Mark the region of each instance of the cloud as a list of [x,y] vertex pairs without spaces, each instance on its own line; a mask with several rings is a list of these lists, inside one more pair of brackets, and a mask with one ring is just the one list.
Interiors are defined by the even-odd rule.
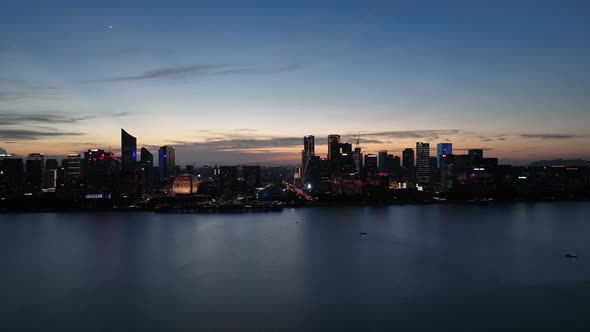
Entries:
[[553,140],[570,139],[581,138],[581,136],[568,134],[521,134],[520,137],[526,139],[534,139]]
[[[446,135],[455,135],[461,133],[461,130],[455,129],[451,129],[449,130],[423,130],[401,131],[393,131],[375,132],[363,133],[360,135],[361,139],[364,137],[373,137],[395,139],[411,139],[430,138],[434,140]],[[350,134],[346,136],[356,137],[356,134]]]
[[110,115],[110,117],[116,118],[118,117],[122,117],[134,115],[136,113],[130,112],[118,112],[120,113],[115,113]]
[[94,116],[86,116],[72,117],[54,113],[45,113],[23,114],[18,114],[17,112],[11,113],[3,112],[5,113],[0,113],[0,125],[20,125],[28,123],[78,123],[78,122],[95,118]]
[[224,64],[196,64],[192,65],[160,68],[147,71],[132,75],[111,77],[87,81],[96,83],[105,82],[119,82],[145,80],[160,79],[175,79],[191,77],[210,76],[248,75],[263,75],[279,73],[299,69],[301,65],[295,64],[290,64],[268,69],[263,69],[251,66],[235,66]]
[[243,132],[254,132],[258,131],[257,129],[247,128],[236,128],[238,129],[234,129],[234,131]]
[[0,129],[0,139],[5,140],[36,140],[44,138],[56,137],[65,136],[78,136],[83,135],[82,133],[70,132],[48,131],[31,130],[21,129]]

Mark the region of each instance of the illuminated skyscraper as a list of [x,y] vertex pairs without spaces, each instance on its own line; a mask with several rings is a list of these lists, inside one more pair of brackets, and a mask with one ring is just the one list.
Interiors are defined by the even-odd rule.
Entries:
[[416,145],[416,178],[419,185],[425,188],[429,186],[430,180],[430,148],[429,143],[417,142]]
[[437,145],[437,168],[441,168],[441,166],[440,162],[443,155],[452,155],[452,143],[440,143],[438,144]]
[[162,146],[159,150],[159,164],[160,182],[163,183],[167,182],[171,182],[175,176],[175,148],[170,146]]
[[121,151],[122,155],[121,159],[122,171],[132,171],[136,170],[137,152],[137,142],[136,138],[128,133],[123,129],[121,129]]
[[63,164],[64,166],[64,174],[66,185],[74,181],[78,181],[81,177],[81,158],[80,154],[69,154],[68,157]]

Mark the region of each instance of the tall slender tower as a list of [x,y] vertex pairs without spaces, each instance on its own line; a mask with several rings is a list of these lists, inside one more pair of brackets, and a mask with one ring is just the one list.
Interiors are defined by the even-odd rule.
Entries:
[[334,134],[328,135],[328,160],[330,164],[330,168],[331,172],[335,172],[339,170],[340,164],[340,135]]
[[121,129],[121,150],[122,156],[121,165],[123,171],[131,171],[136,170],[137,154],[137,142],[136,138],[128,133],[123,129]]
[[418,184],[425,188],[428,188],[430,183],[430,147],[429,143],[417,142],[416,145],[416,172],[417,180]]

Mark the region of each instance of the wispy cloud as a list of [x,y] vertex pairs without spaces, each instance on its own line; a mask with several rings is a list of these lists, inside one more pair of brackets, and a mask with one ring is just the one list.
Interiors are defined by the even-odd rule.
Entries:
[[568,134],[543,134],[536,133],[532,134],[521,134],[520,137],[526,139],[535,139],[552,140],[573,139],[577,138],[581,138],[583,136]]
[[78,122],[95,118],[94,116],[67,116],[62,114],[54,113],[46,113],[24,114],[19,114],[17,111],[9,113],[7,112],[0,113],[0,125],[18,125],[30,123],[78,123]]
[[[425,138],[438,139],[443,136],[450,135],[455,135],[461,133],[461,130],[455,129],[448,130],[419,130],[397,131],[386,131],[378,132],[360,133],[361,140],[363,138],[370,137],[394,139],[416,139]],[[349,137],[356,137],[356,134],[351,134],[345,136]]]
[[175,79],[192,77],[211,76],[249,75],[259,75],[274,74],[298,69],[302,67],[297,64],[292,64],[284,65],[274,68],[266,69],[255,66],[239,66],[224,64],[195,64],[191,65],[159,68],[131,75],[110,77],[87,81],[96,83],[103,82],[120,82],[159,79]]
[[258,131],[257,129],[247,128],[236,128],[238,129],[234,129],[234,131],[241,132],[254,132]]
[[65,136],[77,136],[84,135],[81,133],[72,132],[50,131],[30,130],[22,129],[0,129],[0,139],[5,140],[37,140],[45,138]]

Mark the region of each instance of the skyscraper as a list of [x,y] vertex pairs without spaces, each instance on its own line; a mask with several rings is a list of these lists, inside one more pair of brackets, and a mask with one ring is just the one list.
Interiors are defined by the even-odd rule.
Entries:
[[160,182],[165,183],[172,180],[175,175],[175,148],[170,146],[162,146],[159,150],[159,164]]
[[377,155],[375,154],[368,154],[364,156],[364,163],[365,175],[368,176],[374,175],[378,173],[378,162]]
[[378,171],[381,172],[385,172],[386,168],[387,150],[382,150],[378,152]]
[[416,145],[416,177],[418,184],[424,188],[428,188],[430,181],[430,148],[429,143],[417,142]]
[[340,135],[334,134],[328,135],[328,160],[330,164],[330,168],[331,172],[335,172],[339,170],[340,164],[339,166],[340,158]]
[[303,179],[307,176],[308,176],[308,171],[307,169],[309,165],[309,161],[315,156],[315,137],[312,135],[306,135],[308,136],[304,136],[304,147],[302,153],[302,162],[301,166]]
[[481,164],[483,157],[483,149],[470,149],[469,151],[468,149],[469,163],[471,167],[474,167],[478,166]]
[[410,148],[407,148],[403,150],[402,155],[402,167],[406,169],[411,169],[414,167],[415,161],[414,153],[414,149]]
[[132,171],[136,170],[137,150],[137,142],[136,138],[128,133],[123,129],[121,129],[121,150],[122,156],[121,160],[122,170],[125,171]]
[[10,155],[1,154],[0,157],[0,198],[6,198],[22,194],[22,187],[24,179],[24,169],[23,160],[20,158],[16,158]]
[[28,155],[26,162],[25,181],[25,193],[41,193],[43,186],[43,180],[45,159],[43,154],[37,153],[32,153]]
[[47,159],[45,163],[44,178],[43,189],[56,190],[57,186],[58,168],[59,168],[58,164],[57,159]]
[[141,183],[142,190],[143,194],[151,194],[153,190],[153,183],[154,179],[153,170],[153,155],[143,146],[140,151],[141,151],[139,166],[140,171]]
[[437,145],[437,168],[441,168],[441,166],[440,162],[443,155],[452,155],[452,143],[440,143],[438,144]]
[[69,154],[67,158],[64,163],[64,174],[66,185],[67,185],[73,181],[78,181],[81,177],[81,158],[80,154]]

